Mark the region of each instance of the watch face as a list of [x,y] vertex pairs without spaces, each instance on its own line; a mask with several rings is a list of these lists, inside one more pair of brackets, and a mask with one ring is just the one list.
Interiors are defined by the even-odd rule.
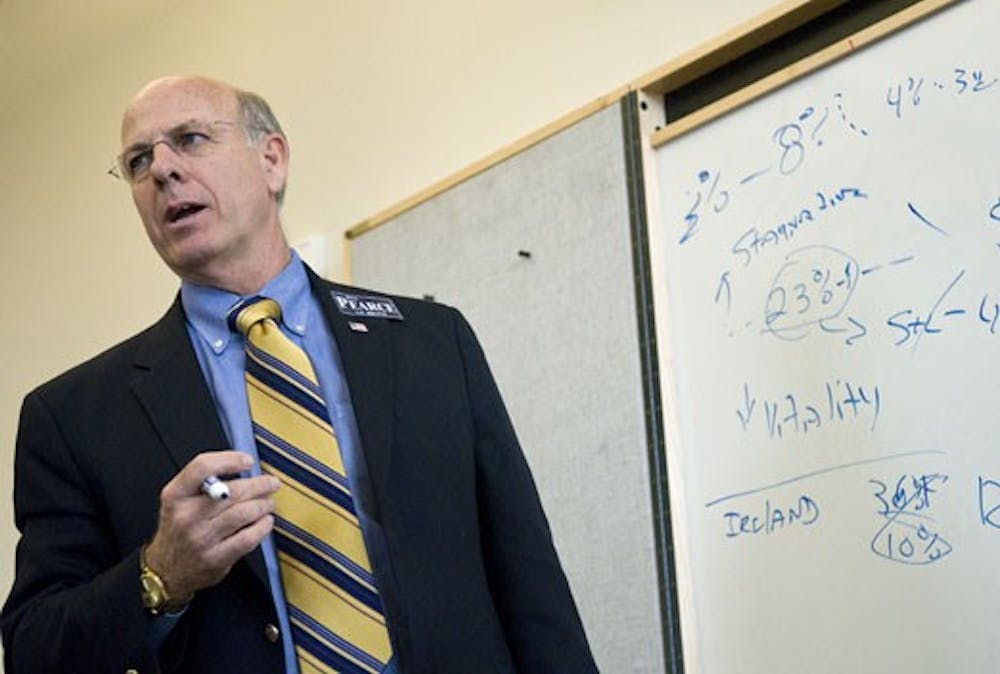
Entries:
[[147,573],[140,574],[140,582],[142,590],[142,600],[144,605],[147,609],[154,610],[160,609],[165,602],[165,594],[157,578]]

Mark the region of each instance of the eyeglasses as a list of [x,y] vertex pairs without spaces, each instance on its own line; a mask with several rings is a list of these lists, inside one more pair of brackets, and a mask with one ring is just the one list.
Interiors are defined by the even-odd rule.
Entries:
[[219,120],[208,122],[191,120],[174,128],[148,144],[137,144],[130,147],[117,157],[115,163],[107,173],[132,185],[148,177],[153,162],[154,148],[159,144],[164,144],[176,154],[186,157],[203,157],[212,151],[213,146],[221,142],[220,137],[224,129],[238,125],[235,121]]

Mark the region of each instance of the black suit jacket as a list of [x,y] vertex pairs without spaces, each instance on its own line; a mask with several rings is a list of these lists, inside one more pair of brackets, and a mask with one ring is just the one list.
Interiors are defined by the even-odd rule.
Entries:
[[[365,293],[310,277],[338,345],[353,404],[368,478],[356,495],[371,518],[370,534],[381,537],[389,554],[375,569],[396,655],[403,673],[596,672],[531,476],[488,367],[471,329],[456,310],[430,303],[394,298],[405,320],[349,318],[338,312],[330,291]],[[152,672],[281,672],[284,663],[280,645],[267,640],[265,627],[277,623],[259,549],[249,555],[219,584],[198,594],[156,655],[147,648],[152,620],[139,601],[137,548],[155,532],[160,488],[198,452],[228,446],[192,347],[179,299],[162,319],[142,333],[31,392],[23,403],[15,462],[15,518],[22,535],[18,546],[16,580],[1,617],[8,674]],[[364,321],[368,332],[350,330],[348,320]]]

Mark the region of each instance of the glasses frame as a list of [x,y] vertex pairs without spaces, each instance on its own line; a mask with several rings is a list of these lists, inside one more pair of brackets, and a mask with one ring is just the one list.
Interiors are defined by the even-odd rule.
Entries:
[[[199,133],[206,136],[205,141],[213,145],[221,143],[216,137],[215,126],[228,127],[242,126],[241,122],[222,119],[205,122],[201,120],[191,119],[177,125],[148,143],[138,143],[127,148],[117,156],[107,173],[117,179],[132,185],[145,179],[149,172],[148,166],[138,178],[131,174],[127,162],[140,155],[147,152],[151,154],[157,145],[163,144],[170,148],[175,154],[185,157],[199,156],[197,154],[184,149],[180,138],[186,134]],[[213,134],[206,134],[205,130],[211,130]]]

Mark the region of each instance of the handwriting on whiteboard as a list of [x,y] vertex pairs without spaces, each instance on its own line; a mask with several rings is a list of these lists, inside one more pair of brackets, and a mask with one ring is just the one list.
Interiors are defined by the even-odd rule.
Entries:
[[827,120],[832,116],[844,123],[844,127],[862,135],[867,135],[867,130],[853,122],[845,111],[842,94],[836,93],[834,99],[833,113],[829,104],[819,107],[810,105],[805,107],[794,120],[780,124],[771,133],[770,140],[775,146],[774,161],[772,165],[754,168],[741,173],[736,179],[731,181],[717,170],[703,169],[697,172],[697,187],[685,193],[689,198],[689,206],[682,218],[683,225],[678,241],[679,246],[686,244],[697,234],[705,219],[721,215],[741,190],[750,188],[762,178],[769,175],[788,176],[795,172],[804,164],[810,147],[823,147]]
[[733,538],[746,535],[770,534],[797,526],[808,527],[816,523],[820,517],[820,508],[812,497],[802,494],[789,505],[774,505],[770,499],[765,499],[763,507],[754,513],[732,510],[722,514],[726,524],[726,537]]
[[[915,250],[906,250],[907,239],[897,241],[902,248],[892,260],[866,259],[847,249],[837,255],[794,251],[777,261],[774,254],[803,241],[870,220],[869,210],[875,186],[849,183],[818,185],[796,201],[781,192],[785,213],[774,216],[732,209],[753,191],[787,179],[835,148],[864,155],[888,125],[906,124],[909,118],[948,99],[960,107],[991,105],[1000,91],[999,78],[979,64],[965,63],[936,74],[910,73],[887,83],[881,94],[834,91],[830,96],[816,95],[789,118],[778,119],[755,138],[746,138],[747,147],[771,148],[764,156],[750,151],[745,169],[708,167],[696,171],[694,186],[683,192],[676,245],[689,248],[707,228],[737,228],[726,267],[718,270],[711,300],[721,309],[731,338],[747,330],[789,342],[824,333],[850,346],[876,338],[896,347],[915,349],[930,336],[937,341],[960,326],[979,324],[994,336],[1000,326],[1000,305],[995,287],[972,287],[959,267],[942,283],[939,295],[874,314],[851,309],[851,298],[863,277],[919,261]],[[981,244],[995,251],[1000,250],[1000,197],[992,196],[973,208],[983,218],[978,223],[965,218],[950,221],[950,213],[937,213],[920,202],[923,195],[915,194],[892,202],[898,213],[879,216],[943,238]],[[763,310],[754,317],[734,309],[752,299],[746,270],[765,264],[774,265],[774,281],[765,298]],[[880,210],[892,195],[877,194]],[[749,221],[741,223],[729,214],[738,212]],[[801,256],[826,257],[815,261],[796,260]]]
[[996,529],[1000,529],[1000,480],[978,476],[978,499],[980,518],[981,524],[985,527],[990,527]]
[[[874,135],[870,124],[856,119],[851,112],[844,93],[837,91],[830,98],[804,106],[793,119],[783,121],[773,128],[768,139],[773,148],[772,163],[753,167],[730,176],[709,167],[696,171],[696,185],[684,192],[688,204],[680,220],[680,233],[677,239],[678,245],[685,245],[697,235],[701,227],[722,214],[743,190],[751,187],[764,177],[780,178],[792,175],[817,151],[840,139],[839,132],[864,138]],[[997,94],[998,78],[977,66],[959,65],[943,76],[908,75],[886,86],[885,105],[893,120],[899,121],[934,98],[933,94],[950,95],[971,101]]]
[[952,552],[952,546],[938,531],[932,515],[933,496],[948,480],[948,476],[938,473],[910,475],[905,474],[888,483],[874,478],[869,481],[875,488],[874,495],[879,505],[877,512],[885,521],[873,537],[870,546],[875,554],[888,560],[905,564],[920,565],[934,563]]
[[[967,288],[965,268],[959,268],[931,295],[924,297],[922,303],[911,302],[875,316],[863,316],[849,310],[851,298],[863,278],[875,273],[913,262],[915,257],[910,255],[862,267],[854,257],[832,246],[814,245],[794,249],[783,259],[763,300],[759,331],[784,341],[799,341],[815,333],[839,336],[848,347],[866,338],[879,338],[889,345],[916,349],[924,337],[939,338],[962,326],[979,326],[984,334],[997,335],[1000,330],[1000,293],[987,289]],[[727,270],[720,274],[713,302],[729,311],[733,303],[733,273]],[[750,320],[743,327],[755,328],[758,324]]]
[[920,75],[907,76],[900,82],[892,84],[888,87],[886,102],[895,115],[896,119],[901,119],[906,111],[913,110],[920,107],[928,93],[942,92],[961,96],[978,94],[992,88],[998,81],[996,77],[991,77],[979,68],[955,67],[949,77],[927,77]]
[[825,216],[843,202],[868,198],[868,193],[856,187],[842,187],[828,192],[816,191],[814,201],[805,207],[793,208],[789,218],[763,230],[754,226],[741,235],[733,245],[731,250],[738,263],[747,268],[767,246],[776,247],[793,240],[800,227],[805,228],[813,223],[818,224],[823,221]]
[[749,432],[759,429],[766,432],[768,439],[777,440],[795,435],[805,435],[825,427],[849,423],[862,423],[870,431],[875,431],[882,405],[882,394],[878,385],[862,385],[846,380],[837,379],[825,383],[810,395],[804,395],[798,392],[786,392],[776,397],[758,397],[747,382],[743,385],[742,400],[736,412],[742,431]]
[[857,262],[846,253],[830,246],[816,245],[797,249],[787,256],[784,263],[779,269],[767,295],[764,312],[764,326],[766,331],[782,339],[794,341],[806,336],[812,326],[819,326],[840,316],[846,307],[858,283],[860,272]]
[[[904,472],[872,477],[867,480],[875,505],[874,513],[879,525],[869,544],[870,551],[884,560],[909,565],[926,565],[938,562],[953,552],[954,546],[937,520],[936,507],[949,485],[950,476],[939,472]],[[722,513],[720,531],[725,538],[734,539],[773,535],[816,526],[822,528],[820,501],[814,490],[794,492],[789,496],[763,494],[829,474],[913,456],[943,453],[938,451],[917,451],[832,466],[789,478],[774,484],[722,496],[707,503],[705,508],[712,508],[724,502],[741,502],[740,506],[732,505]],[[975,495],[978,500],[978,523],[986,530],[1000,530],[1000,479],[980,475],[976,478]]]

